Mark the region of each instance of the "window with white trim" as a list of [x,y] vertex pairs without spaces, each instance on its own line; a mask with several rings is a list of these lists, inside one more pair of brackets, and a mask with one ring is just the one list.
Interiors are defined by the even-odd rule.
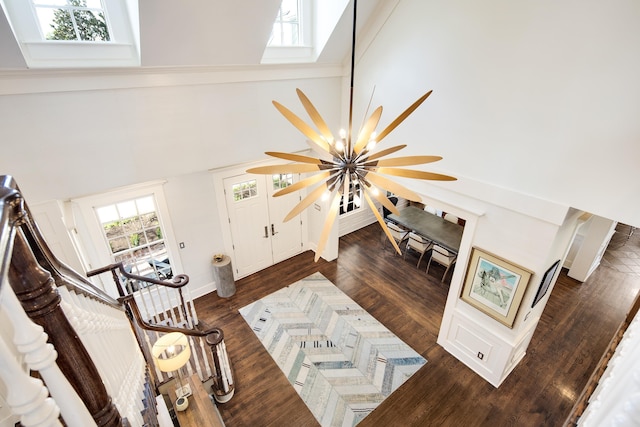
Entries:
[[261,62],[270,63],[310,62],[316,59],[313,57],[314,51],[312,46],[313,40],[313,25],[312,0],[283,0],[275,17],[270,38],[266,46]]
[[105,239],[109,247],[114,263],[122,262],[126,271],[138,275],[158,279],[170,279],[173,275],[171,264],[164,239],[164,234],[153,195],[148,195],[141,197],[95,208],[102,230]]
[[282,0],[281,4],[275,19],[270,39],[268,45],[271,46],[297,46],[302,44],[301,23],[301,10],[299,0]]
[[[154,181],[71,200],[73,215],[67,220],[72,221],[77,239],[77,249],[82,255],[85,271],[89,271],[122,261],[126,269],[132,273],[153,278],[163,279],[184,272],[179,255],[179,249],[174,233],[161,181]],[[119,295],[112,278],[107,273],[89,278],[94,284],[116,299]]]
[[346,197],[343,196],[340,201],[340,215],[355,211],[355,210],[359,209],[362,203],[362,190],[359,183],[350,182],[350,190],[348,196]]
[[258,195],[257,180],[251,180],[235,184],[234,184],[232,188],[234,201],[238,202],[239,201],[259,196]]
[[36,14],[41,34],[43,40],[106,41],[110,41],[110,32],[104,8],[101,0],[31,0]]
[[272,180],[273,190],[280,190],[285,188],[293,184],[293,176],[292,172],[287,174],[276,174],[272,175]]
[[135,30],[139,25],[131,16],[130,0],[1,0],[15,36],[20,45],[25,60],[30,68],[119,67],[140,66],[139,46],[139,31]]

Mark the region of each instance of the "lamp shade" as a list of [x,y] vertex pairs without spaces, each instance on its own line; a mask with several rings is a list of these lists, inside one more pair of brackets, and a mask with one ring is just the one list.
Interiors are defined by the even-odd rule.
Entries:
[[183,334],[179,332],[171,332],[158,339],[152,348],[152,356],[158,368],[164,372],[169,372],[178,370],[188,362],[191,354],[189,343],[187,337]]

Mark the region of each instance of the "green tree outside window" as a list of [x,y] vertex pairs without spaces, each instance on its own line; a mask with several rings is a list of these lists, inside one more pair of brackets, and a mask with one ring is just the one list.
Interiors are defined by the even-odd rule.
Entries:
[[110,37],[104,13],[105,12],[78,8],[87,7],[86,0],[67,0],[70,9],[58,9],[54,11],[53,21],[50,25],[54,30],[46,35],[47,40],[72,40],[95,41],[109,41]]

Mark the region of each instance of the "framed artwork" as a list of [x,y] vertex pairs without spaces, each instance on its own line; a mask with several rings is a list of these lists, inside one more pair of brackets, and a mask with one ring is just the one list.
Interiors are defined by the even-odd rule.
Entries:
[[471,256],[462,291],[461,299],[505,325],[512,328],[517,313],[532,273],[524,268],[499,257],[474,247],[471,252]]
[[549,287],[554,277],[560,263],[560,260],[557,260],[545,273],[542,280],[538,290],[535,296],[531,307],[533,308],[544,296],[548,290]]

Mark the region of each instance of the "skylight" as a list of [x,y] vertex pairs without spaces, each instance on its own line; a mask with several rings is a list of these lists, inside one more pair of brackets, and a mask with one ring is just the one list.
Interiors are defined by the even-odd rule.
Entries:
[[271,35],[262,58],[262,63],[277,63],[310,62],[314,60],[312,43],[313,39],[313,18],[312,0],[282,0],[280,7],[274,21]]
[[261,63],[307,63],[316,61],[327,45],[341,19],[347,11],[349,0],[282,0],[280,7],[273,23],[273,29],[269,42],[265,48]]
[[297,46],[302,44],[301,25],[300,15],[301,9],[299,0],[283,0],[277,14],[273,27],[272,33],[268,45],[271,46]]
[[29,68],[50,68],[127,67],[140,65],[138,9],[137,0],[0,0],[9,19],[14,35]]
[[104,8],[101,0],[31,0],[38,20],[40,32],[44,40],[104,41],[110,41],[110,34]]

